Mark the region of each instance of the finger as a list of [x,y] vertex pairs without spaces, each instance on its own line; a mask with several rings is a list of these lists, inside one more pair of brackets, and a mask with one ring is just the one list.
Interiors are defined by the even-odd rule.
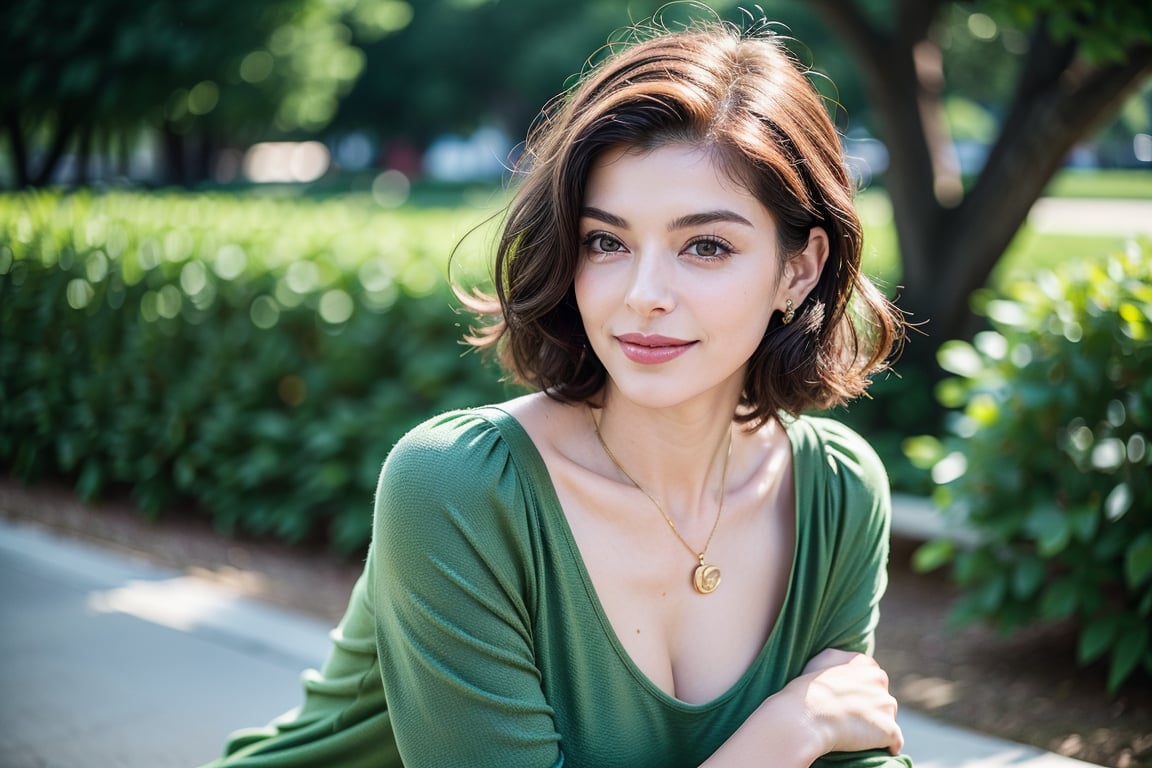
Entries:
[[903,751],[904,743],[904,739],[902,734],[902,730],[898,724],[895,729],[894,738],[891,743],[890,750],[891,754],[898,755]]

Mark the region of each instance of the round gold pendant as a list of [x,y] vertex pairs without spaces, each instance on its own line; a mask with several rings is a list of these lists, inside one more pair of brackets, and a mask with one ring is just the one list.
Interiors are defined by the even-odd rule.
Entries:
[[701,563],[695,570],[693,576],[693,585],[697,592],[701,594],[709,594],[715,591],[721,583],[721,575],[719,567],[709,564]]

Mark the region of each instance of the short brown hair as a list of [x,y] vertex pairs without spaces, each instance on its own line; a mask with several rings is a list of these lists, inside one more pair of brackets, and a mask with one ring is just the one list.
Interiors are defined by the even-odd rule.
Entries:
[[527,169],[508,211],[495,256],[495,299],[484,302],[474,295],[465,303],[492,320],[468,339],[480,348],[494,348],[510,378],[565,402],[586,402],[602,389],[607,373],[588,343],[572,289],[579,260],[579,216],[588,173],[601,152],[617,147],[648,149],[675,142],[703,147],[766,207],[778,225],[781,264],[805,248],[811,228],[823,227],[829,236],[829,256],[817,285],[786,326],[775,313],[749,363],[738,420],[758,423],[782,411],[790,414],[831,407],[863,393],[872,374],[883,368],[903,336],[902,316],[860,271],[863,232],[853,205],[854,184],[844,162],[838,135],[817,91],[780,41],[772,34],[746,33],[725,23],[710,23],[675,32],[663,31],[612,53],[542,113],[527,140],[521,162]]

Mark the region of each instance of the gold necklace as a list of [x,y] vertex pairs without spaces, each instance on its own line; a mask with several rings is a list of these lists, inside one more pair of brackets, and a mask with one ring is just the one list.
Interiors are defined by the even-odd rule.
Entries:
[[598,421],[593,414],[592,419],[596,436],[605,453],[617,470],[626,478],[654,504],[675,536],[694,557],[698,558],[698,564],[693,573],[693,586],[698,593],[707,595],[713,592],[719,587],[721,579],[720,569],[716,566],[705,562],[706,553],[718,526],[724,501],[726,478],[731,450],[731,433],[722,471],[721,492],[716,517],[703,549],[698,552],[685,540],[659,502],[632,477],[622,466],[606,443],[600,431]]

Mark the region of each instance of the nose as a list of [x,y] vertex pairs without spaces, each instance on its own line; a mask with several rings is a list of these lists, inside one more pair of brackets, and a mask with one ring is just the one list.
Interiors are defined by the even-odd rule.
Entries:
[[646,316],[657,313],[667,313],[675,307],[676,303],[673,272],[674,268],[661,254],[648,249],[634,257],[628,277],[629,281],[626,297],[626,304],[633,311],[642,316]]

